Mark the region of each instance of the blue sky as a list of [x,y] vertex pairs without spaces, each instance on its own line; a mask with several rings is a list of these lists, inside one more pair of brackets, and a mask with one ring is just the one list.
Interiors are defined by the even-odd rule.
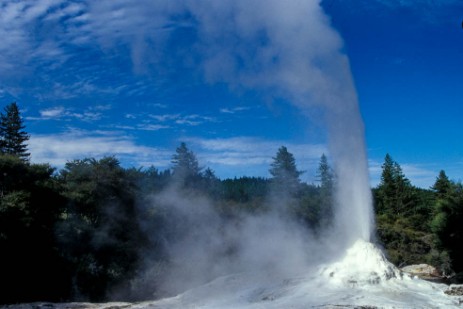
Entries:
[[[318,108],[311,108],[309,118],[291,99],[282,85],[297,86],[302,80],[278,81],[284,68],[273,74],[264,61],[287,63],[292,71],[298,70],[297,60],[307,51],[321,55],[335,48],[348,57],[365,127],[366,143],[372,186],[377,184],[385,154],[389,153],[402,167],[406,176],[417,186],[430,187],[441,168],[445,170],[451,179],[461,180],[463,173],[462,121],[463,75],[463,5],[462,1],[400,0],[327,0],[320,3],[327,15],[320,14],[316,1],[283,1],[263,10],[264,1],[208,1],[204,0],[152,1],[109,0],[93,1],[36,0],[31,1],[3,0],[0,4],[0,100],[3,106],[13,101],[19,104],[31,139],[29,145],[33,162],[48,162],[60,168],[69,160],[115,154],[125,166],[168,168],[176,148],[182,140],[196,153],[201,165],[211,167],[219,177],[268,176],[269,165],[278,148],[284,144],[295,157],[299,169],[306,171],[302,179],[312,183],[320,156],[328,152],[326,131],[320,121]],[[295,28],[293,36],[280,33],[280,27],[294,27],[299,20],[305,22],[304,31]],[[321,56],[313,61],[321,71],[328,69]],[[279,45],[272,45],[264,31],[273,33]],[[318,85],[314,77],[306,82]],[[319,25],[327,25],[333,33]],[[306,15],[306,6],[312,13]]]

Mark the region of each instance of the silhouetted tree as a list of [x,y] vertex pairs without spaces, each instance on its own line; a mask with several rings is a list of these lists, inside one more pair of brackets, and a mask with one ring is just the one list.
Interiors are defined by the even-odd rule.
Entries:
[[431,188],[434,192],[436,192],[438,198],[440,198],[444,197],[450,193],[451,193],[452,189],[453,189],[453,185],[452,183],[447,176],[444,170],[441,170],[434,184]]
[[29,140],[29,136],[24,130],[25,126],[23,125],[23,121],[20,115],[19,109],[16,103],[14,102],[4,107],[4,113],[1,113],[0,118],[0,152],[3,154],[8,154],[16,156],[24,160],[28,160],[30,153],[27,152],[27,146],[26,141]]
[[196,183],[201,177],[201,169],[195,154],[187,148],[186,144],[183,141],[178,148],[177,146],[176,152],[173,156],[171,161],[173,165],[172,170],[172,175],[175,181],[188,186],[193,187],[198,183]]
[[292,195],[296,193],[300,188],[301,183],[299,177],[303,172],[297,169],[294,156],[289,152],[285,146],[281,146],[278,150],[276,155],[273,159],[270,170],[269,171],[272,176],[272,182],[276,190],[281,193]]
[[201,173],[202,179],[203,190],[208,193],[210,197],[217,198],[219,197],[221,188],[221,183],[219,177],[218,179],[214,172],[211,168],[206,168],[202,174]]

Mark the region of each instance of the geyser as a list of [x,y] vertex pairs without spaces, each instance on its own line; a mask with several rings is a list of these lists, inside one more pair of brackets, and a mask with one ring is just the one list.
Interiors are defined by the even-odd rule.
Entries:
[[[161,204],[170,211],[175,211],[187,224],[181,227],[186,231],[178,242],[169,244],[173,269],[161,281],[169,281],[174,293],[226,274],[271,270],[279,273],[280,277],[291,276],[310,269],[319,275],[314,265],[331,262],[345,254],[345,250],[359,240],[368,245],[373,223],[371,196],[364,137],[364,129],[348,58],[343,52],[342,39],[332,27],[319,2],[314,0],[201,0],[160,0],[151,2],[96,2],[89,7],[94,16],[105,13],[108,7],[113,7],[130,19],[139,21],[136,29],[127,32],[123,22],[113,23],[109,29],[94,18],[95,33],[115,33],[112,38],[129,44],[135,71],[142,71],[153,66],[164,72],[171,72],[169,65],[175,61],[184,71],[175,73],[191,72],[194,77],[200,76],[208,84],[227,84],[231,92],[242,93],[247,91],[263,95],[262,100],[294,105],[313,122],[326,129],[329,153],[336,175],[335,219],[332,229],[324,234],[324,239],[318,242],[296,223],[272,214],[243,219],[235,227],[215,220],[217,216],[209,206],[210,202],[198,197],[182,196],[182,192],[166,191],[154,198],[154,204]],[[376,250],[367,250],[370,246],[355,246],[366,254],[377,254]],[[363,264],[365,255],[359,254],[349,261]],[[353,267],[349,263],[350,268],[362,273],[362,267]],[[233,255],[224,249],[231,244]],[[112,46],[105,36],[104,46]]]
[[347,57],[342,51],[342,40],[330,25],[330,20],[324,13],[318,1],[297,0],[285,1],[276,0],[254,1],[235,0],[231,1],[187,1],[186,6],[195,19],[200,43],[198,49],[202,54],[202,68],[206,77],[210,82],[225,81],[233,88],[259,89],[273,98],[281,98],[297,106],[313,121],[315,109],[323,114],[322,124],[327,128],[329,150],[337,176],[336,213],[336,238],[347,245],[351,244],[357,239],[369,240],[373,221],[371,196],[364,137],[364,130],[355,89]]
[[[328,246],[324,255],[334,255],[333,251],[341,252],[359,239],[369,241],[372,228],[372,207],[365,146],[363,124],[347,57],[342,51],[343,46],[341,38],[330,25],[330,21],[317,1],[311,0],[255,0],[185,1],[157,1],[153,3],[163,15],[159,20],[164,21],[166,29],[187,28],[193,40],[180,44],[180,49],[184,49],[187,43],[190,57],[195,62],[187,64],[194,70],[198,70],[208,83],[226,83],[232,91],[258,91],[268,99],[292,104],[301,110],[311,122],[317,122],[326,129],[330,156],[337,176],[336,187],[336,198],[334,227],[326,233]],[[266,256],[261,251],[273,252],[270,246],[252,246],[252,240],[256,236],[245,233],[248,227],[244,224],[234,235],[242,234],[239,258],[253,256]],[[306,241],[300,250],[283,254],[279,260],[283,263],[295,254],[300,255],[302,260],[310,260],[310,253],[315,245]],[[285,223],[276,222],[277,218],[264,218],[280,228],[280,236],[285,234]],[[199,247],[181,245],[179,257],[194,254],[182,250],[188,247]],[[265,257],[254,260],[265,265]],[[168,30],[171,36],[180,35],[174,30]],[[154,40],[160,44],[168,42],[164,33],[163,42]],[[322,119],[315,119],[315,115],[322,115]],[[293,237],[293,241],[299,240],[299,237]],[[204,256],[206,262],[210,257]],[[169,58],[171,54],[162,56]],[[140,45],[134,45],[135,50]],[[240,265],[246,264],[241,260]],[[272,233],[273,237],[280,237]],[[230,267],[235,270],[241,268]]]

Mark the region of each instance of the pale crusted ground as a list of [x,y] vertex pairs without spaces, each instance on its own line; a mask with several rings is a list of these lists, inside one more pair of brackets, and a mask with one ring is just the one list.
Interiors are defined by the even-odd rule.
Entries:
[[353,245],[338,262],[318,266],[300,273],[299,277],[285,278],[277,277],[269,273],[242,273],[220,277],[204,285],[194,288],[174,297],[153,301],[134,303],[115,302],[109,303],[35,303],[1,306],[0,309],[120,309],[124,308],[137,309],[185,309],[192,308],[229,309],[270,309],[291,308],[295,309],[318,308],[361,308],[365,309],[380,308],[446,308],[463,308],[463,285],[448,285],[426,281],[400,271],[387,261],[381,251],[369,243],[360,241]]

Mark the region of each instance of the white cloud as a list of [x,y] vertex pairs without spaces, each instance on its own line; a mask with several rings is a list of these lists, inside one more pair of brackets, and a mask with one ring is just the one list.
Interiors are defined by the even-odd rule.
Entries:
[[221,113],[230,114],[234,114],[238,112],[249,110],[252,108],[248,107],[238,106],[239,107],[227,108],[222,108],[219,110]]
[[178,114],[163,114],[159,115],[151,114],[149,117],[156,120],[160,122],[170,122],[174,123],[178,125],[182,125],[197,126],[202,124],[206,122],[214,122],[217,120],[216,119],[212,117],[195,114],[186,115]]
[[164,129],[167,129],[171,127],[166,125],[150,124],[141,124],[143,125],[138,125],[137,128],[141,130],[152,131],[156,131]]
[[170,128],[170,126],[166,125],[153,124],[145,123],[146,124],[126,125],[112,125],[107,127],[109,127],[124,130],[133,130],[152,131],[157,131]]
[[86,122],[90,122],[98,120],[102,118],[102,114],[98,112],[94,112],[93,110],[102,110],[98,108],[92,107],[85,111],[81,112],[75,112],[71,109],[67,109],[61,106],[57,106],[59,107],[54,107],[42,110],[39,111],[40,117],[36,117],[30,116],[25,119],[32,120],[49,120],[53,119],[56,120],[73,118],[82,121]]
[[433,185],[435,181],[438,174],[438,171],[431,170],[420,164],[407,163],[401,164],[402,170],[406,177],[410,180],[413,185],[419,187],[424,188],[428,188]]
[[166,114],[158,115],[150,114],[149,117],[161,122],[164,122],[178,119],[181,115],[179,114]]
[[65,111],[64,107],[53,107],[55,108],[51,108],[39,111],[40,114],[42,118],[46,119],[51,118],[58,118],[62,117],[65,113]]
[[86,111],[88,112],[78,113],[69,113],[67,116],[73,117],[82,121],[89,122],[95,121],[101,119],[102,115],[101,113],[94,112],[90,112]]
[[63,167],[66,162],[76,159],[82,159],[88,157],[100,158],[104,156],[114,155],[124,163],[130,165],[138,166],[142,165],[153,165],[157,167],[166,167],[169,165],[172,152],[162,149],[138,145],[129,137],[117,132],[86,132],[77,130],[59,134],[41,135],[31,135],[29,142],[29,149],[31,153],[31,161],[35,163],[48,163],[59,168]]

